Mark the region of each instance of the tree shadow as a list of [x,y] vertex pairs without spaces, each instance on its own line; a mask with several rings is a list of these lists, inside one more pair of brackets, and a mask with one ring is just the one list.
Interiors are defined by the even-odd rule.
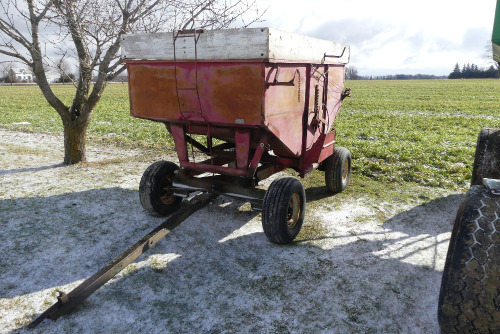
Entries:
[[[404,211],[381,224],[354,223],[350,217],[329,226],[324,237],[280,246],[269,243],[262,232],[259,212],[250,211],[250,205],[223,197],[193,215],[109,283],[95,293],[76,311],[55,321],[44,321],[35,331],[68,331],[99,332],[111,328],[115,331],[228,332],[430,333],[437,332],[436,310],[440,278],[439,264],[447,239],[443,234],[450,231],[454,213],[462,196],[452,195]],[[66,292],[94,273],[162,222],[164,218],[149,217],[140,207],[137,192],[118,188],[107,188],[42,198],[31,198],[0,201],[3,225],[0,266],[3,278],[0,293],[1,299],[29,303],[36,302],[22,318],[30,319],[56,301],[52,291],[60,287]],[[432,258],[423,265],[413,257],[426,257]],[[438,218],[431,219],[443,206],[447,208]],[[322,191],[313,191],[312,196],[322,196]],[[322,223],[329,224],[327,216]]]
[[36,172],[63,167],[67,166],[65,165],[61,163],[62,164],[56,164],[45,166],[28,168],[12,169],[4,170],[0,170],[0,176],[4,176],[5,175],[21,173],[28,172]]

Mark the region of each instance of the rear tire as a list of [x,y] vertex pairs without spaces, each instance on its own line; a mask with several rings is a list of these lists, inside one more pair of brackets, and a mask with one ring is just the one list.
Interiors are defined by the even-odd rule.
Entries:
[[482,185],[482,178],[487,178],[500,179],[500,129],[483,128],[480,133],[477,140],[476,150],[473,168],[471,183],[473,185]]
[[325,164],[325,182],[327,189],[334,193],[339,193],[346,189],[349,182],[351,171],[352,160],[350,151],[348,149],[341,147],[336,147],[332,155],[326,159]]
[[265,194],[263,202],[262,215],[262,223],[264,232],[269,241],[278,244],[286,244],[292,242],[300,231],[304,219],[306,203],[305,191],[300,181],[292,177],[284,177],[276,180],[272,182]]
[[172,181],[175,175],[175,171],[180,168],[176,164],[168,161],[158,161],[149,166],[144,173],[140,181],[139,190],[140,202],[144,209],[150,214],[154,216],[165,216],[175,211],[178,207],[182,200],[182,198],[174,195],[171,189]]
[[438,308],[438,319],[443,334],[454,333],[500,333],[500,201],[500,196],[493,195],[485,186],[473,186],[467,194],[458,211],[453,229],[442,279]]

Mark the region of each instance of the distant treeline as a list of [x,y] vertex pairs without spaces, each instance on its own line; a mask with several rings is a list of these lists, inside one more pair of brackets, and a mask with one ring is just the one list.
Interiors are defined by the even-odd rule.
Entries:
[[453,71],[449,74],[448,79],[457,79],[480,78],[498,78],[498,70],[492,65],[487,69],[480,69],[477,65],[473,64],[464,64],[461,70],[458,62],[455,66]]
[[453,71],[447,76],[439,76],[427,74],[414,74],[416,75],[408,74],[382,75],[376,76],[363,76],[358,74],[356,67],[352,66],[346,66],[345,71],[346,79],[349,80],[409,80],[432,79],[457,79],[480,78],[499,78],[500,74],[499,69],[492,65],[487,69],[480,69],[476,64],[464,64],[461,69],[457,62]]
[[418,74],[414,75],[408,74],[397,74],[395,75],[371,76],[360,76],[359,75],[358,80],[409,80],[430,79],[445,79],[448,77],[444,76],[440,76],[425,74]]

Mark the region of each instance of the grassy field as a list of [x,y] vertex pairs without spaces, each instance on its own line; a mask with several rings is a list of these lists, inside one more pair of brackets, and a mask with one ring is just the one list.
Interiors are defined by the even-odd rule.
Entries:
[[[354,179],[382,184],[417,185],[455,189],[465,188],[470,178],[476,139],[481,127],[500,127],[500,80],[422,80],[418,81],[346,81],[346,86],[352,88],[352,97],[346,100],[336,121],[338,145],[349,148],[353,155]],[[162,124],[130,118],[127,85],[109,85],[93,117],[88,132],[89,140],[103,142],[128,147],[140,147],[160,149],[173,149],[172,141]],[[60,117],[47,105],[37,86],[0,86],[0,127],[16,130],[36,132],[63,133]],[[68,85],[54,87],[57,94],[69,104],[74,88]]]
[[424,185],[454,188],[465,186],[470,178],[477,136],[482,127],[500,127],[500,80],[426,80],[424,81],[353,81],[345,84],[353,89],[353,97],[345,102],[337,123],[340,132],[339,143],[351,149],[355,158],[356,173],[378,180],[413,182]]

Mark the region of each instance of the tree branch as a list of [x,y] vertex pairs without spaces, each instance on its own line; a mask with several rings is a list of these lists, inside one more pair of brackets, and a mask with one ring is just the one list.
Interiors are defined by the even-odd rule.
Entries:
[[195,19],[205,11],[208,7],[214,3],[214,0],[211,0],[207,2],[205,6],[201,7],[194,15],[194,9],[192,12],[191,18],[183,25],[182,30],[187,29],[188,25],[191,23],[192,27],[194,25],[195,21]]
[[[32,65],[32,61],[31,61],[20,53],[11,43],[5,42],[4,43],[6,44],[0,45],[0,47],[3,47],[7,48],[13,51],[9,51],[5,49],[0,49],[0,53],[8,56],[16,58],[20,60],[27,65],[31,67]],[[2,38],[3,40],[3,36],[0,36]]]
[[53,92],[48,82],[43,64],[43,58],[41,52],[39,34],[39,29],[40,17],[37,18],[34,5],[33,0],[28,0],[28,7],[31,26],[31,31],[32,41],[28,49],[33,60],[31,67],[37,79],[37,83],[48,103],[58,112],[61,117],[63,117],[68,108]]

